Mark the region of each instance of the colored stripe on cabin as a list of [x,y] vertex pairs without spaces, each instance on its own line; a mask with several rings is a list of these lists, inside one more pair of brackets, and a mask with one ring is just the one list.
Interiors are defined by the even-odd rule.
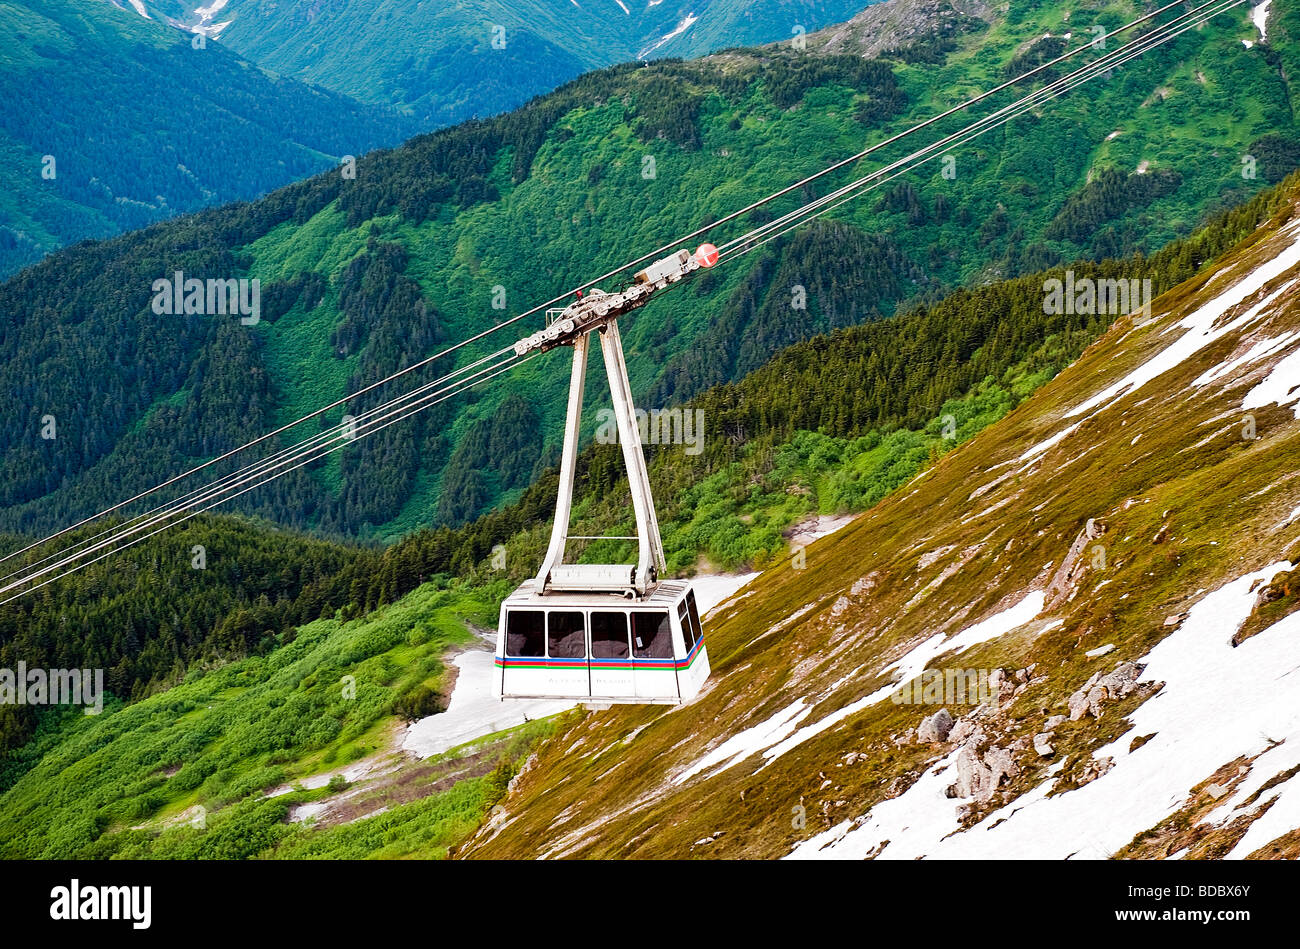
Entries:
[[495,662],[496,668],[511,669],[565,669],[577,671],[588,668],[603,670],[618,670],[627,669],[643,671],[657,670],[664,671],[684,671],[691,668],[703,649],[703,639],[700,638],[685,659],[620,658],[616,659],[565,659],[538,657],[504,658],[496,655]]

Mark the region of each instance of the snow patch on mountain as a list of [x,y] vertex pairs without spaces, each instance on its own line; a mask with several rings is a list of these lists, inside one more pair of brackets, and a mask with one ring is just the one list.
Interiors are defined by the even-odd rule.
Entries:
[[644,59],[661,47],[683,33],[697,22],[700,17],[692,13],[686,15],[678,24],[676,28],[664,36],[655,43],[638,54],[638,59]]
[[679,785],[700,773],[720,765],[709,777],[730,767],[785,738],[812,710],[801,698],[763,722],[735,734],[674,779],[673,783]]
[[1296,282],[1292,279],[1235,319],[1223,320],[1224,316],[1280,276],[1300,263],[1300,243],[1297,239],[1300,223],[1289,225],[1283,232],[1290,239],[1286,248],[1274,258],[1262,263],[1236,283],[1174,325],[1188,330],[1183,336],[1119,380],[1066,413],[1067,418],[1100,411],[1123,395],[1136,391],[1161,375],[1175,368],[1201,350],[1227,335],[1242,329],[1259,320],[1273,303]]
[[1025,462],[1042,454],[1065,438],[1078,428],[1080,423],[1076,423],[1069,426],[1060,432],[1036,444],[1017,458],[1016,462]]
[[812,707],[800,699],[766,721],[736,734],[678,776],[673,782],[680,785],[695,775],[719,765],[709,778],[741,762],[755,753],[762,752],[767,765],[784,754],[853,715],[881,701],[897,690],[898,685],[919,675],[931,661],[944,654],[964,651],[978,644],[997,638],[1035,618],[1042,610],[1045,600],[1044,591],[1033,591],[1011,607],[965,629],[950,638],[941,632],[930,637],[884,668],[880,674],[897,673],[889,683],[812,724],[795,731],[795,727],[812,712]]
[[233,19],[223,21],[219,23],[213,22],[220,11],[226,7],[228,0],[214,0],[206,6],[200,6],[194,10],[194,16],[198,17],[198,21],[188,26],[187,29],[194,33],[202,34],[209,38],[216,38],[232,23]]
[[[925,857],[998,859],[1105,858],[1182,807],[1194,788],[1230,760],[1254,756],[1258,783],[1300,762],[1300,656],[1293,644],[1300,631],[1300,613],[1291,615],[1233,648],[1230,640],[1252,611],[1258,586],[1291,566],[1282,561],[1235,579],[1198,600],[1178,629],[1141,658],[1145,680],[1163,681],[1164,687],[1129,716],[1133,728],[1093,754],[1095,759],[1111,756],[1115,766],[1089,784],[1048,797],[1057,780],[1053,777],[962,831],[953,801],[947,798],[956,752],[932,766],[906,792],[797,845],[790,858],[862,858],[866,856],[907,859]],[[1292,779],[1274,789],[1267,823],[1241,841],[1231,855],[1242,856],[1300,822],[1300,782]],[[1130,751],[1133,735],[1154,736]],[[1226,818],[1231,801],[1215,813]]]
[[737,592],[759,576],[758,571],[745,574],[725,574],[698,576],[692,581],[696,597],[698,611],[704,617],[733,598]]
[[1266,24],[1270,6],[1272,0],[1266,0],[1251,9],[1250,16],[1251,21],[1259,31],[1261,43],[1267,40],[1267,33]]
[[1267,812],[1253,823],[1248,831],[1227,856],[1234,858],[1245,856],[1300,824],[1300,815],[1294,814],[1294,808],[1300,801],[1300,778],[1294,777],[1267,790],[1263,786],[1277,775],[1293,768],[1300,762],[1300,750],[1291,743],[1284,742],[1254,759],[1245,776],[1203,822],[1213,826],[1221,826],[1267,807]]
[[1281,785],[1256,808],[1268,805],[1268,810],[1251,824],[1247,832],[1232,850],[1226,855],[1227,859],[1243,859],[1248,855],[1300,825],[1300,777],[1294,777]]
[[1248,352],[1230,361],[1213,367],[1194,380],[1193,385],[1200,387],[1221,379],[1230,379],[1240,369],[1250,363],[1261,360],[1286,349],[1300,341],[1300,331],[1276,337],[1266,338],[1257,342]]
[[[1242,407],[1246,409],[1257,408],[1272,404],[1283,406],[1300,402],[1300,350],[1287,356],[1278,363],[1264,380],[1253,388],[1245,397]],[[1296,404],[1294,416],[1300,420],[1300,404]]]

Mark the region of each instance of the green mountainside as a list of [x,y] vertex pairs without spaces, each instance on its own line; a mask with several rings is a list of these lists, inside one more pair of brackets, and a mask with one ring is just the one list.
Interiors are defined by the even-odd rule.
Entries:
[[[59,253],[0,286],[2,383],[23,408],[2,421],[7,452],[0,462],[0,527],[28,533],[52,529],[294,418],[626,260],[627,255],[693,229],[1023,68],[1069,29],[1064,5],[1043,2],[958,37],[939,63],[803,53],[787,48],[731,52],[692,63],[667,62],[595,72],[511,114],[450,129],[362,158],[352,179],[334,170],[247,204],[224,207]],[[637,400],[652,408],[673,404],[755,369],[782,347],[825,331],[875,320],[961,285],[1036,271],[1082,257],[1098,259],[1154,249],[1294,167],[1296,139],[1285,69],[1294,14],[1282,6],[1270,14],[1268,43],[1245,48],[1241,39],[1259,34],[1243,17],[1229,15],[955,154],[956,178],[945,178],[937,161],[838,211],[836,221],[819,223],[695,279],[625,322],[624,335]],[[446,403],[251,496],[239,508],[284,524],[347,537],[390,539],[425,525],[462,523],[514,498],[555,460],[566,375],[553,355],[466,399]],[[262,320],[251,328],[229,318],[156,316],[150,308],[152,283],[178,270],[191,277],[257,277],[265,287]],[[1133,14],[1127,4],[1106,4],[1089,17],[1114,26]],[[512,460],[507,469],[485,467],[486,445]],[[750,216],[750,224],[794,206],[792,197]],[[59,438],[40,438],[44,416],[59,420]],[[1247,155],[1255,157],[1256,177],[1242,177]],[[801,286],[807,309],[791,306]]]

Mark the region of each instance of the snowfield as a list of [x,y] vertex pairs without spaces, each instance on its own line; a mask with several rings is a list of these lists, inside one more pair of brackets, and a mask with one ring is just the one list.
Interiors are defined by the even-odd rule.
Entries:
[[796,725],[811,713],[812,707],[801,698],[766,721],[737,733],[675,778],[673,783],[678,785],[707,770],[710,778],[761,751],[767,764],[799,745],[894,693],[901,684],[919,675],[931,661],[941,655],[963,651],[977,644],[997,638],[1035,618],[1042,609],[1046,594],[1037,590],[1024,597],[1013,606],[963,630],[950,638],[941,632],[935,634],[883,669],[880,674],[899,673],[897,679],[814,723],[795,731]]
[[[1249,615],[1256,598],[1252,588],[1291,566],[1283,561],[1241,577],[1198,600],[1178,629],[1141,658],[1144,679],[1165,683],[1161,690],[1131,713],[1132,728],[1114,742],[1095,751],[1094,758],[1113,756],[1115,767],[1089,784],[1049,798],[1054,777],[964,831],[959,829],[955,801],[945,797],[955,754],[934,765],[905,793],[800,844],[789,856],[796,858],[948,858],[952,859],[1106,858],[1183,806],[1193,787],[1239,756],[1260,756],[1251,770],[1251,783],[1242,787],[1211,816],[1226,820],[1233,807],[1274,775],[1300,764],[1300,651],[1294,647],[1300,632],[1300,614],[1293,614],[1234,648],[1229,640]],[[1300,780],[1294,778],[1271,789],[1255,807],[1275,801],[1266,814],[1229,855],[1238,858],[1300,824]],[[1128,750],[1134,736],[1154,735],[1134,752]]]
[[1035,591],[1022,598],[1016,605],[966,629],[949,639],[942,633],[937,633],[885,668],[884,673],[897,672],[897,680],[821,720],[800,730],[775,746],[764,751],[763,755],[769,762],[852,715],[886,698],[898,690],[899,686],[921,674],[929,663],[943,654],[959,653],[981,643],[995,639],[1031,621],[1041,612],[1045,599],[1044,591]]
[[[1285,406],[1300,401],[1300,351],[1292,353],[1280,361],[1265,380],[1256,386],[1248,393],[1243,402],[1243,408],[1248,409],[1261,407],[1271,404]],[[1289,345],[1300,339],[1300,333],[1287,340]],[[1300,419],[1300,403],[1294,410],[1295,418]]]
[[1100,411],[1122,396],[1134,392],[1166,372],[1170,371],[1210,344],[1259,320],[1276,300],[1292,286],[1293,280],[1280,287],[1262,301],[1234,319],[1222,320],[1228,311],[1239,305],[1300,263],[1300,223],[1289,225],[1283,232],[1291,239],[1289,244],[1278,256],[1262,263],[1239,281],[1174,325],[1188,331],[1172,344],[1119,380],[1066,413],[1067,418]]
[[[1089,418],[1175,368],[1217,340],[1246,329],[1271,315],[1275,304],[1296,285],[1296,278],[1287,281],[1242,313],[1229,319],[1227,315],[1300,263],[1300,222],[1293,223],[1282,231],[1290,240],[1280,253],[1260,265],[1186,317],[1161,332],[1168,333],[1181,328],[1187,331],[1174,342],[1116,381],[1065,413],[1067,419],[1088,413],[1085,418],[1038,442],[1013,460],[1002,464],[1023,464],[1022,471],[1050,449],[1067,439]],[[1244,410],[1271,404],[1285,405],[1296,402],[1296,418],[1300,416],[1300,354],[1292,353],[1274,368],[1267,379],[1250,392],[1243,403]],[[1249,352],[1205,371],[1192,385],[1202,387],[1216,382],[1231,383],[1237,372],[1249,364],[1274,355],[1300,343],[1300,331],[1259,341]]]
[[1039,456],[1071,434],[1078,428],[1081,423],[1075,423],[1068,426],[1060,432],[1034,445],[1017,458],[1015,462],[1026,462]]
[[701,772],[718,767],[710,773],[710,777],[781,741],[792,732],[799,722],[813,711],[800,698],[762,723],[743,730],[730,738],[674,779],[674,784],[680,785]]
[[697,607],[702,617],[706,617],[710,613],[733,598],[738,592],[760,575],[756,571],[745,574],[725,574],[694,577],[691,582],[696,596]]

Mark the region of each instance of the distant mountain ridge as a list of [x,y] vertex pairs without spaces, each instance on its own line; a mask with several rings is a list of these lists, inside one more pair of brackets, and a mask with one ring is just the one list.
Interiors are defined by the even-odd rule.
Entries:
[[807,39],[809,47],[824,53],[849,53],[872,57],[904,49],[915,58],[922,50],[934,55],[954,49],[956,36],[983,28],[993,22],[996,16],[994,5],[984,0],[894,0],[869,7],[845,22],[831,26],[810,35]]
[[272,76],[212,41],[195,50],[190,35],[99,1],[24,0],[0,6],[0,158],[0,275],[7,275],[59,246],[87,238],[102,238],[208,205],[257,196],[335,164],[343,156],[399,142],[414,131],[406,118],[294,80]]
[[467,0],[454,4],[398,0],[318,0],[310,4],[268,4],[253,0],[110,0],[183,28],[201,31],[268,69],[329,88],[360,100],[398,107],[426,129],[503,112],[590,70],[641,59],[673,57],[692,58],[726,47],[754,45],[794,37],[852,17],[872,0],[486,0]]

